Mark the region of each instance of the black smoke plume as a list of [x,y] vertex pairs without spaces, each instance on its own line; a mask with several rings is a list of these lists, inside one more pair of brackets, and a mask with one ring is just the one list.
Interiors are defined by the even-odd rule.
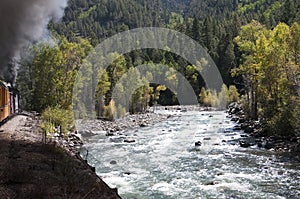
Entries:
[[57,20],[63,16],[64,10],[67,4],[67,0],[0,0],[0,79],[1,79],[14,84],[17,73],[17,63],[20,57],[21,49],[30,43],[41,39],[47,35],[47,25],[50,20]]

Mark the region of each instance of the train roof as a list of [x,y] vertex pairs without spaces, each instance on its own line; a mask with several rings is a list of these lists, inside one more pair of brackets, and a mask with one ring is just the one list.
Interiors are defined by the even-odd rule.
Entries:
[[1,79],[0,81],[0,86],[2,86],[8,88],[12,88],[11,84],[3,81]]
[[1,80],[0,81],[0,86],[4,87],[10,91],[11,92],[19,94],[18,93],[20,92],[9,83],[5,82]]

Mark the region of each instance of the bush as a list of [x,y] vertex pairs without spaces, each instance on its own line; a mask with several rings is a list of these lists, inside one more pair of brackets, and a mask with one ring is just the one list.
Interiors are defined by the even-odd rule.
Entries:
[[126,110],[123,106],[122,108],[122,105],[119,104],[117,110],[117,117],[120,118],[127,116],[126,115]]
[[212,93],[210,90],[206,90],[203,86],[202,88],[201,91],[199,98],[200,96],[200,104],[204,106],[208,107],[212,106],[213,102],[213,98]]
[[202,86],[201,91],[199,96],[199,100],[201,105],[205,105],[205,101],[207,97],[207,93],[205,88],[203,87]]
[[112,121],[118,116],[117,113],[117,112],[114,100],[111,100],[108,105],[109,106],[104,106],[103,117],[108,120]]
[[230,103],[239,101],[239,94],[236,88],[236,87],[231,85],[229,88],[224,84],[222,87],[222,89],[218,94],[216,91],[206,90],[203,86],[202,88],[199,97],[200,104],[207,107],[211,107],[211,106],[219,108],[224,108],[224,107],[229,105]]
[[300,114],[300,109],[299,105],[300,99],[294,99],[289,101],[289,102],[290,103],[285,106],[281,107],[274,111],[275,112],[271,115],[266,115],[265,113],[265,117],[267,121],[267,130],[268,130],[273,133],[271,134],[276,134],[287,137],[294,136],[299,136],[300,132],[300,126],[299,122]]
[[54,133],[57,131],[56,128],[59,127],[61,128],[61,133],[63,133],[65,135],[68,131],[72,130],[72,128],[74,125],[74,120],[72,111],[64,109],[59,108],[61,107],[55,106],[57,107],[50,107],[46,108],[42,114],[42,117],[43,121],[41,126],[43,130],[47,133]]
[[223,83],[221,91],[219,92],[217,97],[218,101],[218,104],[217,102],[216,107],[223,108],[227,107],[228,106],[230,102],[229,101],[229,94],[228,87],[224,84]]
[[[221,105],[222,99],[220,97],[221,91],[219,94],[215,91],[211,91],[211,106],[219,109],[220,107],[221,109]],[[225,100],[226,102],[226,99]]]
[[228,98],[229,102],[228,100],[229,103],[235,102],[238,102],[240,99],[240,95],[236,87],[237,86],[231,85],[230,85],[228,90],[228,94],[229,100]]

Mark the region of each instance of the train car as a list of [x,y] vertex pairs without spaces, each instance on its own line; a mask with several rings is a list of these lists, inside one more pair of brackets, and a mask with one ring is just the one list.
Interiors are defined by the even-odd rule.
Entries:
[[13,88],[10,84],[3,82],[0,81],[0,123],[2,122],[9,117],[19,112],[19,95],[17,90]]

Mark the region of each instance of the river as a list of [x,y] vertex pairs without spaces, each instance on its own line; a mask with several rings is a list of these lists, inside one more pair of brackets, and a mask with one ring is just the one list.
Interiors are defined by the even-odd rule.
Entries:
[[[300,163],[295,160],[287,154],[281,154],[256,147],[244,148],[240,147],[238,140],[246,136],[241,130],[234,130],[235,123],[230,120],[224,112],[218,111],[206,112],[192,111],[186,112],[161,110],[160,113],[173,115],[168,120],[152,126],[127,130],[112,137],[105,136],[105,132],[98,132],[95,136],[84,137],[85,147],[88,151],[88,160],[90,164],[96,167],[97,174],[111,187],[117,187],[120,196],[124,199],[172,199],[231,198],[237,199],[242,198],[300,198]],[[197,141],[201,141],[201,146],[194,146]],[[136,141],[132,143],[124,143],[124,140]]]

